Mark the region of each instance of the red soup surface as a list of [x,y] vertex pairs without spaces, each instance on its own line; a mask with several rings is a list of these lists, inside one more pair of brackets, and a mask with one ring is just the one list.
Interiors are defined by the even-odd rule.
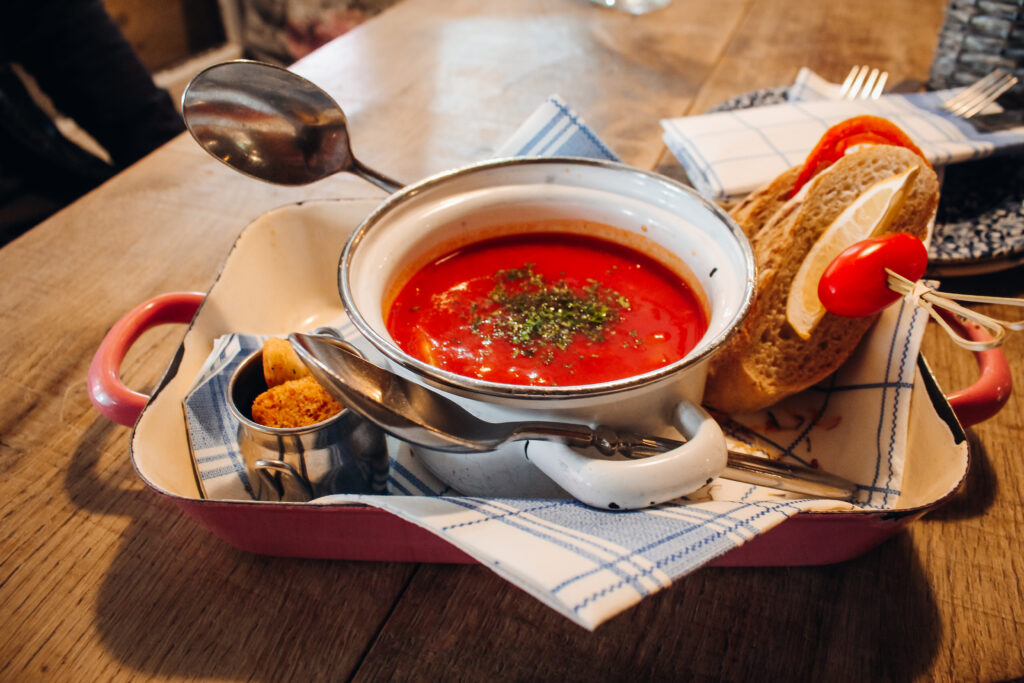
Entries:
[[643,253],[611,241],[574,233],[538,232],[485,239],[441,256],[418,271],[402,286],[387,313],[387,328],[398,345],[407,353],[427,363],[461,375],[505,384],[566,386],[604,382],[648,372],[683,358],[707,330],[705,313],[693,291],[680,275]]

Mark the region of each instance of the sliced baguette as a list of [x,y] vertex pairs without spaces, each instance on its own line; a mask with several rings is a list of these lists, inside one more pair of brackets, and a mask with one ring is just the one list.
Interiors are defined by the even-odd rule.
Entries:
[[712,361],[704,402],[723,412],[747,412],[761,409],[825,379],[847,359],[877,317],[843,318],[827,313],[806,340],[799,337],[786,319],[786,301],[793,278],[815,241],[847,206],[871,185],[916,165],[922,166],[902,208],[886,232],[907,232],[923,239],[938,203],[938,182],[934,172],[918,156],[902,147],[875,145],[850,153],[813,179],[803,200],[784,203],[771,218],[764,219],[761,212],[752,212],[747,219],[760,223],[752,238],[757,270],[757,294],[751,310],[739,331]]

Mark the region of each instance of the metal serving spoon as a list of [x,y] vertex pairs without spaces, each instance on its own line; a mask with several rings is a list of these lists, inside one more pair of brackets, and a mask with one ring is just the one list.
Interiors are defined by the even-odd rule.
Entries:
[[[491,451],[506,443],[530,439],[554,441],[577,447],[593,447],[607,456],[617,453],[631,457],[641,457],[663,452],[680,446],[681,442],[659,437],[652,437],[577,424],[539,421],[492,423],[476,417],[451,400],[436,392],[367,361],[345,342],[326,335],[295,333],[288,336],[290,342],[316,379],[343,403],[397,438],[412,444],[439,451],[466,453]],[[736,481],[765,486],[818,498],[850,500],[857,491],[856,485],[839,477],[814,469],[730,451],[726,470],[719,476]]]
[[345,114],[332,97],[310,81],[281,67],[249,60],[237,60],[214,65],[197,74],[186,87],[182,97],[182,116],[192,136],[211,155],[244,174],[272,183],[287,185],[308,184],[341,171],[352,172],[392,194],[401,188],[402,184],[363,165],[352,153]]

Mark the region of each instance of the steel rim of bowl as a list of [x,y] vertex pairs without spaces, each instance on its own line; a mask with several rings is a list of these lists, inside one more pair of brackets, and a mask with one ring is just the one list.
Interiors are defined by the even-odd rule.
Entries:
[[[430,176],[389,196],[362,221],[348,239],[339,260],[338,283],[343,305],[351,321],[363,336],[390,360],[432,382],[457,391],[502,398],[558,400],[599,396],[624,392],[657,383],[709,358],[735,334],[752,305],[756,287],[753,251],[746,236],[728,213],[690,187],[660,174],[616,162],[578,157],[514,157],[480,162]],[[355,303],[349,276],[349,264],[356,249],[366,234],[395,208],[424,192],[455,178],[509,166],[532,165],[568,165],[604,168],[613,172],[639,175],[683,192],[720,220],[732,235],[741,251],[745,267],[744,294],[741,304],[720,335],[699,352],[649,372],[611,381],[584,385],[546,386],[519,385],[491,382],[449,372],[421,361],[404,352],[393,342],[379,334],[362,317]]]

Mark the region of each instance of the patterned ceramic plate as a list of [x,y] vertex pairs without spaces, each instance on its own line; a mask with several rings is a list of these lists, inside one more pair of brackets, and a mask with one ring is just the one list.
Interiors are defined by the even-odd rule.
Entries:
[[777,87],[748,92],[729,99],[710,109],[709,113],[735,110],[784,103],[788,101],[788,87]]
[[[945,169],[942,194],[936,220],[935,230],[929,252],[929,274],[935,276],[972,275],[1000,271],[1024,263],[1024,161],[1018,154],[951,165]],[[787,88],[781,87],[754,91],[732,98],[714,107],[709,111],[726,111],[787,102]]]
[[929,258],[935,275],[966,275],[999,271],[1024,262],[1024,161],[1019,156],[1013,155],[951,165],[945,169],[942,193]]

